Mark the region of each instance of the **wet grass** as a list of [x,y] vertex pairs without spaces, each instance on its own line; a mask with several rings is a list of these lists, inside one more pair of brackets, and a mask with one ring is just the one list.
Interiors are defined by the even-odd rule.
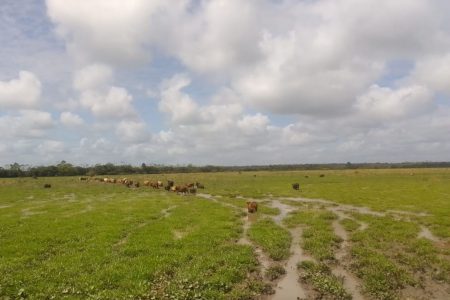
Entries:
[[336,217],[333,213],[327,211],[311,209],[304,209],[292,213],[283,221],[287,226],[292,227],[303,225],[304,227],[302,239],[302,248],[305,250],[315,258],[320,261],[334,261],[334,251],[341,241],[341,239],[334,234],[331,224]]
[[266,278],[267,278],[272,281],[277,279],[286,274],[286,271],[284,267],[278,264],[271,266],[267,269],[267,270],[265,274]]
[[325,264],[321,263],[317,263],[310,261],[303,261],[297,265],[301,273],[300,278],[305,281],[311,284],[318,293],[317,299],[324,299],[347,300],[351,300],[352,296],[346,292],[342,285],[342,279],[339,278],[332,274],[330,268]]
[[[440,254],[440,250],[433,245],[431,241],[424,239],[418,239],[419,228],[417,224],[413,222],[396,221],[388,217],[377,217],[357,215],[359,219],[365,222],[369,225],[365,231],[354,231],[351,236],[352,246],[351,253],[353,260],[351,267],[358,276],[363,279],[364,291],[377,299],[394,299],[398,298],[402,289],[408,286],[413,286],[417,288],[425,288],[424,278],[432,279],[436,282],[449,282],[450,264],[448,258]],[[354,221],[346,221],[344,227],[354,229],[355,224],[349,225]]]
[[[248,293],[244,288],[248,273],[256,270],[257,262],[251,248],[233,243],[240,235],[240,215],[233,210],[216,203],[192,197],[184,197],[143,189],[130,190],[120,186],[97,184],[86,184],[82,186],[71,178],[52,180],[52,189],[42,189],[40,182],[22,182],[19,190],[15,184],[1,185],[0,236],[0,297],[39,299],[56,298],[91,299],[160,298],[194,299],[198,297],[209,299],[237,298]],[[176,238],[174,231],[183,233],[182,238]]]
[[[253,248],[234,243],[242,234],[242,216],[246,200],[236,197],[260,198],[257,221],[249,230],[250,238],[274,258],[283,259],[288,257],[291,238],[288,232],[270,220],[261,220],[266,215],[279,215],[279,210],[270,206],[265,198],[288,197],[322,198],[339,203],[368,207],[378,211],[397,210],[427,214],[422,216],[404,215],[403,221],[396,221],[390,216],[382,218],[352,214],[357,221],[345,219],[340,222],[351,236],[351,255],[347,261],[353,273],[361,278],[365,294],[377,299],[390,299],[401,297],[403,288],[426,289],[426,283],[448,284],[450,271],[450,169],[404,169],[400,170],[355,170],[333,171],[264,172],[139,175],[125,176],[137,180],[163,180],[172,179],[180,183],[200,181],[207,188],[200,192],[223,196],[216,199],[218,203],[192,196],[180,196],[151,188],[127,189],[120,185],[79,182],[76,178],[0,179],[0,297],[37,299],[56,298],[84,299],[163,298],[194,299],[199,296],[208,299],[251,299],[268,290],[259,276],[251,277],[258,269]],[[298,207],[299,211],[288,216],[286,224],[290,226],[303,226],[304,232],[302,247],[317,260],[316,266],[309,267],[309,281],[316,276],[324,283],[317,287],[327,294],[326,284],[335,285],[335,278],[326,271],[324,264],[334,264],[334,252],[340,241],[330,226],[335,217],[318,204],[305,204],[282,200]],[[441,240],[437,242],[416,238],[421,226],[426,226]],[[299,181],[302,191],[294,191],[290,185]],[[43,183],[52,183],[52,189],[42,189]],[[358,222],[365,222],[369,227],[362,231]]]
[[287,259],[290,253],[290,246],[292,238],[289,232],[285,229],[281,227],[271,220],[267,218],[256,221],[248,230],[248,235],[251,240],[258,245],[268,254],[270,258],[277,261]]
[[335,258],[334,253],[336,249],[341,241],[339,237],[335,235],[332,226],[332,222],[336,219],[336,215],[328,211],[323,210],[303,208],[303,209],[290,213],[284,222],[288,227],[303,226],[303,232],[301,245],[303,249],[313,257],[318,262],[308,261],[303,261],[297,266],[301,271],[300,276],[301,280],[310,284],[319,295],[317,299],[338,299],[342,300],[351,299],[351,297],[345,290],[341,280],[332,274],[329,265],[335,264]]

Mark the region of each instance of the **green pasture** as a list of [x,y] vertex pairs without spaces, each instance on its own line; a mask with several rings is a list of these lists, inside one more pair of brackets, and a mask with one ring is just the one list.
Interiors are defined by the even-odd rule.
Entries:
[[[279,215],[279,209],[271,207],[270,199],[278,197],[300,197],[330,200],[337,203],[361,206],[388,213],[386,217],[352,214],[353,219],[368,224],[367,230],[359,231],[359,224],[349,218],[340,222],[348,232],[351,243],[349,269],[363,282],[363,292],[371,299],[396,299],[405,287],[421,288],[421,275],[438,283],[449,283],[450,263],[450,169],[393,169],[388,170],[297,171],[293,172],[245,172],[104,176],[99,177],[126,177],[135,180],[173,180],[177,183],[201,182],[206,188],[197,192],[218,196],[215,201],[192,195],[185,196],[145,187],[130,189],[118,184],[79,181],[77,177],[0,179],[0,299],[253,299],[266,290],[259,271],[257,258],[251,246],[236,244],[242,234],[242,218],[248,199],[260,200],[257,219],[248,230],[248,237],[274,259],[282,261],[288,257],[291,239],[288,231],[270,220],[271,216]],[[303,232],[301,247],[318,262],[298,264],[304,279],[312,283],[321,294],[332,299],[348,299],[339,282],[329,271],[335,252],[341,241],[333,234],[331,222],[337,218],[334,214],[319,207],[296,205],[296,211],[287,216],[283,223],[290,227],[302,226]],[[442,241],[437,244],[416,236],[424,225]],[[400,210],[405,217],[399,221],[390,216]],[[300,183],[300,191],[294,191],[290,185],[295,182]],[[43,189],[44,183],[51,183],[51,189]]]

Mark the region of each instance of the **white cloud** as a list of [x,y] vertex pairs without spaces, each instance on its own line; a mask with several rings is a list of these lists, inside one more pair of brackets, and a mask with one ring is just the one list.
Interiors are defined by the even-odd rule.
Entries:
[[0,131],[2,134],[3,139],[11,138],[12,139],[19,137],[36,138],[45,136],[46,132],[50,129],[54,127],[55,123],[50,113],[42,111],[34,110],[21,110],[18,115],[7,115],[0,117]]
[[145,46],[150,39],[149,32],[151,25],[151,17],[159,12],[158,10],[165,1],[134,0],[125,2],[120,0],[95,0],[87,2],[75,0],[47,0],[47,12],[52,21],[56,24],[58,34],[65,39],[69,50],[79,61],[84,62],[97,61],[116,64],[142,61],[148,58],[149,54]]
[[270,121],[268,117],[259,113],[255,115],[246,115],[241,118],[237,123],[238,128],[246,135],[250,135],[261,134],[266,130],[268,125],[269,125]]
[[18,79],[13,79],[9,81],[0,81],[0,108],[11,109],[22,109],[35,108],[39,103],[41,92],[41,84],[39,80],[33,73],[26,71],[20,71]]
[[75,73],[74,80],[74,85],[75,89],[82,91],[86,90],[95,89],[101,88],[106,86],[112,82],[113,74],[113,70],[108,66],[101,64],[92,64],[83,68]]
[[148,131],[145,123],[141,121],[122,121],[117,125],[116,134],[119,139],[125,142],[130,143],[142,143],[150,140],[151,136]]
[[436,91],[447,93],[447,95],[450,95],[450,52],[442,55],[436,55],[432,56],[419,60],[416,64],[415,71],[414,69],[411,76],[411,80],[419,82],[425,84]]
[[90,90],[82,93],[81,95],[80,102],[83,107],[90,109],[94,116],[102,118],[135,118],[137,115],[132,104],[133,97],[128,93],[126,89],[112,86],[106,92]]
[[[156,0],[106,1],[47,0],[47,13],[55,27],[59,40],[46,31],[48,19],[21,26],[24,15],[19,4],[7,10],[9,16],[20,10],[18,20],[2,22],[8,33],[0,39],[16,46],[7,47],[1,66],[5,71],[0,84],[0,109],[6,110],[0,117],[0,151],[16,153],[18,158],[42,159],[36,149],[55,149],[54,159],[69,155],[81,163],[143,161],[181,163],[227,163],[232,164],[423,159],[449,159],[448,118],[449,77],[450,22],[448,1],[398,0],[319,0],[315,1],[229,0],[184,0],[170,1]],[[89,132],[75,130],[84,122],[78,109],[85,109],[94,116]],[[11,81],[19,69],[32,71]],[[56,127],[51,114],[57,115],[62,126]],[[6,158],[2,155],[3,160],[19,160],[11,155]],[[161,115],[169,121],[159,125]],[[84,136],[79,145],[72,143]],[[31,49],[18,52],[15,48]],[[64,136],[60,145],[57,137]],[[161,84],[162,77],[170,77]],[[37,111],[21,112],[31,108]]]
[[161,100],[159,103],[159,110],[169,115],[172,122],[175,123],[181,123],[185,124],[199,122],[199,117],[197,113],[198,107],[196,103],[191,99],[189,95],[182,93],[181,90],[190,84],[190,80],[185,74],[178,74],[163,82],[161,86]]
[[84,124],[84,120],[78,115],[70,112],[62,112],[60,116],[60,122],[64,125],[70,127],[74,127],[79,126]]
[[366,118],[378,120],[395,120],[401,118],[414,116],[414,115],[427,112],[433,102],[432,93],[430,90],[423,86],[416,85],[399,88],[395,90],[385,87],[381,87],[373,84],[367,92],[358,98],[355,107],[358,113],[367,120]]
[[66,148],[64,143],[60,141],[54,140],[46,140],[39,144],[36,150],[37,154],[43,155],[49,157],[56,153],[61,153],[65,152]]

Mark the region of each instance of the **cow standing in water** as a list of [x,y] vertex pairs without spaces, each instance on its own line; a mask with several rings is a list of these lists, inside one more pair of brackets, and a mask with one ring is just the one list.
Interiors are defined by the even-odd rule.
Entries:
[[253,201],[254,202],[247,202],[247,205],[248,213],[253,213],[257,212],[258,205],[257,203]]

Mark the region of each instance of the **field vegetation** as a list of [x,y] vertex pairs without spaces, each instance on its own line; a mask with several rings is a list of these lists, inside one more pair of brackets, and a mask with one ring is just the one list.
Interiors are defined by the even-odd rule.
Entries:
[[[344,283],[346,279],[336,275],[333,270],[341,266],[359,281],[358,287],[367,299],[447,299],[450,293],[450,169],[350,170],[330,170],[275,172],[263,171],[241,172],[140,175],[126,176],[135,180],[173,180],[178,183],[201,182],[206,188],[195,195],[183,196],[150,187],[128,188],[119,184],[79,181],[77,177],[52,177],[0,179],[0,299],[253,299],[267,290],[254,246],[258,246],[278,264],[266,274],[275,282],[284,276],[283,265],[289,257],[292,238],[288,229],[301,228],[300,246],[311,259],[299,261],[298,277],[315,289],[314,296],[335,299],[348,299],[352,294]],[[243,219],[247,201],[258,201],[258,210],[246,233],[252,245],[236,243],[244,236]],[[283,221],[287,229],[272,219],[283,214],[280,209],[272,206],[273,200],[278,200],[293,208]],[[342,225],[349,238],[344,240],[336,233],[335,222]],[[290,185],[295,182],[300,183],[300,191],[293,190]],[[44,190],[44,183],[50,183],[52,187]],[[337,253],[346,254],[337,260]]]

